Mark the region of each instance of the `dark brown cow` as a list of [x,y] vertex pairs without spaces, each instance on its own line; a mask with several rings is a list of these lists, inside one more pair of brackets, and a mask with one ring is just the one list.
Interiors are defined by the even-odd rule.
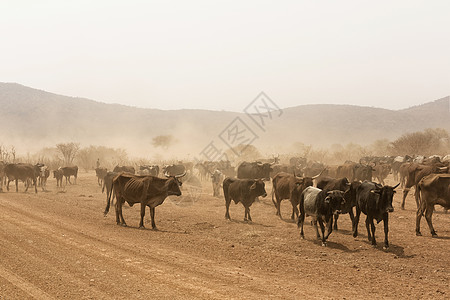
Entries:
[[250,214],[250,207],[253,203],[257,197],[261,196],[266,197],[267,195],[264,182],[262,179],[239,179],[227,177],[223,182],[223,189],[226,205],[226,211],[225,218],[230,220],[229,207],[232,199],[236,204],[241,202],[245,208],[244,221],[252,221]]
[[68,181],[70,185],[71,184],[72,184],[69,177],[74,176],[74,184],[76,184],[77,179],[78,167],[76,166],[67,166],[65,167],[59,168],[62,170],[63,174],[66,179],[66,186]]
[[57,187],[62,187],[63,176],[64,176],[63,172],[61,168],[58,169],[53,171],[54,177],[57,181]]
[[[272,194],[272,201],[277,210],[276,214],[282,219],[280,208],[282,200],[286,199],[290,199],[292,206],[292,212],[291,219],[293,220],[299,215],[298,206],[299,197],[295,197],[294,190],[298,190],[296,192],[299,196],[305,188],[313,185],[313,180],[317,178],[320,174],[313,177],[298,177],[288,173],[280,172],[273,177],[272,181],[273,185]],[[276,203],[274,199],[275,194]]]
[[22,163],[17,164],[7,164],[4,169],[5,175],[8,179],[7,184],[7,189],[9,192],[9,183],[14,180],[16,185],[16,192],[18,192],[18,180],[23,181],[26,185],[25,193],[27,191],[29,186],[27,183],[28,180],[32,180],[33,184],[35,187],[35,193],[37,193],[37,178],[38,174],[36,174],[36,169],[34,165]]
[[437,237],[437,236],[432,223],[432,215],[434,210],[434,206],[438,204],[442,206],[446,209],[450,209],[450,174],[430,174],[430,175],[423,177],[420,181],[417,187],[419,194],[419,206],[416,215],[416,235],[421,237],[420,226],[421,217],[424,213],[431,233],[433,237]]
[[113,172],[119,173],[122,172],[126,172],[131,174],[135,174],[135,168],[132,166],[121,166],[117,165],[113,170]]
[[349,181],[353,181],[355,177],[354,170],[356,165],[358,165],[354,162],[348,161],[344,163],[344,164],[337,167],[336,176],[337,178],[346,177]]
[[[166,178],[161,178],[149,175],[147,176],[140,176],[127,173],[121,173],[113,178],[113,187],[116,198],[116,221],[118,225],[127,226],[122,213],[122,205],[126,202],[131,206],[137,203],[141,204],[139,228],[144,228],[144,219],[146,206],[149,206],[150,210],[152,229],[156,229],[155,218],[155,207],[161,205],[167,197],[172,195],[179,196],[181,195],[180,187],[182,183],[178,178],[184,176],[185,173],[178,176],[170,176],[166,173]],[[109,212],[110,198],[108,198],[108,202],[105,211],[105,215]]]
[[103,184],[104,179],[108,172],[106,168],[96,168],[95,170],[97,178],[98,178],[98,182],[99,186],[102,186]]

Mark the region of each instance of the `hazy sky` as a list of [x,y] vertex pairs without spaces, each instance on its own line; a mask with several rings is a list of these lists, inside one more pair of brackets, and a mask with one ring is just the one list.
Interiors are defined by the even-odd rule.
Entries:
[[353,104],[398,109],[434,100],[450,95],[450,1],[221,1],[97,1],[50,1],[0,0],[0,21],[1,35],[0,58],[0,82],[13,82],[63,95],[83,97],[103,102],[125,104],[134,106],[167,109],[194,108],[240,111],[262,90],[282,108],[304,104],[317,103]]

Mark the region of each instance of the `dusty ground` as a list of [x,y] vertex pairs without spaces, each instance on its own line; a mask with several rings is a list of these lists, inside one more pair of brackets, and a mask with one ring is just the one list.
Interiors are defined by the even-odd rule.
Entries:
[[[104,219],[105,196],[98,187],[94,173],[80,173],[77,185],[67,186],[65,192],[57,192],[54,179],[48,181],[50,192],[24,193],[22,184],[18,193],[12,191],[0,193],[0,299],[52,299],[56,298],[79,299],[342,299],[366,298],[429,299],[450,299],[450,215],[444,215],[440,206],[433,217],[439,238],[432,239],[424,219],[422,223],[422,237],[415,237],[415,204],[412,196],[408,196],[406,210],[400,210],[401,189],[394,200],[396,210],[390,216],[390,250],[383,251],[383,223],[377,225],[378,247],[372,247],[367,240],[363,215],[360,224],[360,236],[355,239],[351,236],[349,216],[341,216],[340,230],[331,234],[327,248],[315,240],[313,226],[305,226],[305,240],[300,240],[296,225],[289,220],[291,208],[287,200],[282,202],[282,213],[286,220],[279,220],[269,196],[251,207],[253,224],[243,223],[244,210],[241,204],[231,206],[231,222],[224,219],[224,199],[212,198],[209,184],[196,201],[192,190],[183,189],[184,196],[166,199],[165,203],[156,209],[156,221],[159,231],[138,229],[139,206],[124,209],[124,216],[129,228],[115,225],[114,210]],[[147,209],[146,226],[150,227]],[[267,189],[270,195],[270,183]]]

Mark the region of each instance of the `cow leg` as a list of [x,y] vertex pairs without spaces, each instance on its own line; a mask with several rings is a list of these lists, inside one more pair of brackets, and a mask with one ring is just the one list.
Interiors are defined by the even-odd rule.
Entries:
[[298,211],[297,205],[293,204],[292,205],[292,209],[293,207],[292,211],[291,220],[295,220],[296,216],[298,219],[299,213],[299,209]]
[[388,221],[389,215],[386,213],[383,218],[384,228],[385,237],[384,244],[384,249],[388,249],[389,248],[388,233],[389,230],[388,225]]
[[[319,235],[318,237],[322,242],[322,246],[326,246],[325,228],[325,227],[323,223],[323,220],[321,219],[318,220],[321,230],[322,234],[321,238]],[[317,227],[317,222],[316,224],[316,229]]]
[[139,228],[145,229],[144,223],[145,209],[146,207],[144,203],[141,203],[140,216],[141,218],[140,219]]
[[6,189],[7,187],[7,191],[9,191],[9,184],[11,180],[8,178],[7,184]]
[[297,226],[301,228],[300,234],[300,238],[303,239],[304,239],[304,232],[303,227],[305,216],[304,212],[303,214],[302,212],[298,218],[298,221]]
[[16,188],[16,192],[18,192],[18,179],[15,180]]
[[116,221],[118,225],[127,226],[127,225],[123,217],[122,209],[123,203],[121,197],[120,199],[116,199]]
[[37,193],[37,181],[35,178],[33,181],[35,189],[35,193]]
[[402,200],[401,209],[404,210],[405,208],[405,201],[410,189],[411,188],[405,188],[403,191],[403,196]]
[[367,233],[368,237],[367,235],[369,241],[372,241],[371,231],[370,230],[371,221],[368,215],[366,218],[365,224],[366,224]]
[[317,219],[315,219],[311,222],[313,222],[313,225],[315,229],[316,233],[316,238],[319,240],[321,240],[321,237],[318,230],[317,221],[318,223]]
[[420,190],[416,187],[418,186],[416,184],[415,192],[414,196],[415,196],[416,205],[417,209],[419,206],[420,196],[419,192],[420,194]]
[[333,215],[332,215],[329,220],[326,221],[327,227],[327,233],[325,237],[325,240],[327,240],[333,229],[332,230],[333,224]]
[[356,216],[355,216],[352,224],[353,230],[353,237],[357,237],[358,235],[358,225],[361,212],[359,208],[357,206],[356,208]]
[[[333,225],[333,229],[336,230],[338,230],[337,222],[339,217],[339,214],[334,215],[334,218],[333,217],[332,215],[331,219],[331,223],[333,223],[334,223]],[[333,222],[333,218],[334,220],[334,222]]]
[[153,230],[157,230],[157,228],[155,222],[155,208],[150,207],[150,211],[151,221],[152,228]]
[[251,222],[252,220],[250,214],[250,207],[245,207],[245,210],[244,221],[248,221]]
[[276,207],[277,211],[276,215],[280,217],[280,219],[282,219],[281,212],[281,199],[278,198],[278,196],[276,196],[277,200]]
[[432,237],[437,237],[437,235],[434,229],[432,222],[432,216],[434,208],[434,205],[427,204],[426,206],[425,213],[425,218],[428,224]]
[[417,209],[416,216],[416,236],[420,236],[422,235],[420,231],[420,223],[424,210],[422,207],[420,207]]
[[229,212],[229,208],[231,201],[231,199],[227,199],[227,197],[225,198],[226,206],[226,211],[225,218],[229,220],[231,220]]
[[354,216],[353,212],[353,208],[350,208],[349,213],[348,212],[352,225],[352,231],[353,229],[353,222],[355,217]]

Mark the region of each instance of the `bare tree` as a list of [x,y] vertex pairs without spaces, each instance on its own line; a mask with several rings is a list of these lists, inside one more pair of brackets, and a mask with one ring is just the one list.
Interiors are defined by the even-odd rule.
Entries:
[[72,143],[61,143],[56,145],[56,147],[62,156],[62,160],[64,164],[68,165],[72,164],[80,148],[80,144],[71,142]]

